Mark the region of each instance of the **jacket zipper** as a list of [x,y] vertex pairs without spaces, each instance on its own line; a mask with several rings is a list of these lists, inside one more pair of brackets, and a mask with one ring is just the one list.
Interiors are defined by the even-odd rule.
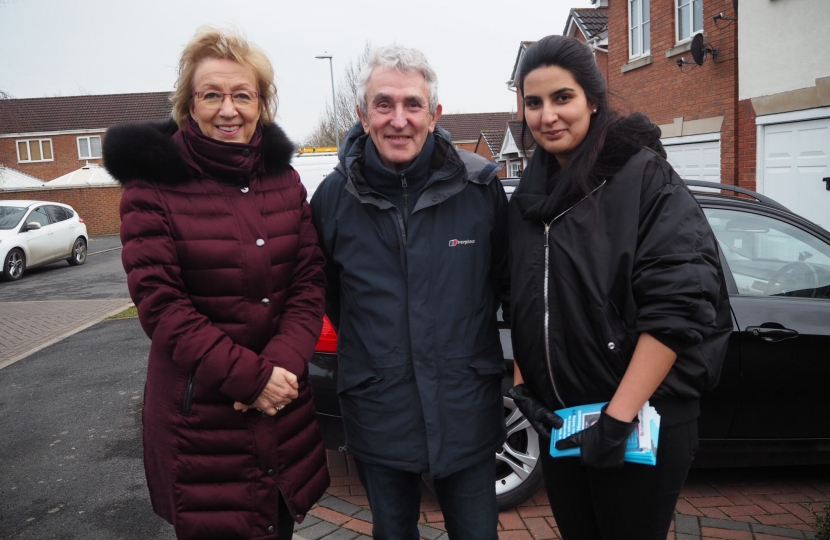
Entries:
[[400,173],[399,176],[401,183],[403,192],[402,199],[402,209],[401,209],[404,218],[403,222],[405,227],[408,226],[408,197],[409,199],[408,184],[404,173]]
[[548,372],[553,388],[555,396],[564,409],[565,405],[558,392],[553,374],[553,370],[550,351],[549,328],[550,315],[549,302],[549,259],[550,255],[549,236],[550,228],[554,220],[549,223],[544,223],[545,227],[544,231],[545,241],[544,284],[543,288],[544,304],[545,308],[544,313],[544,327],[545,349]]
[[182,414],[189,415],[191,412],[192,400],[192,396],[195,384],[195,374],[191,373],[189,376],[183,403],[182,410]]
[[606,184],[607,180],[603,180],[601,184],[590,193],[568,208],[556,216],[548,223],[544,223],[545,248],[544,263],[544,283],[543,287],[544,305],[544,326],[545,348],[546,357],[548,372],[555,396],[559,402],[563,407],[567,406],[560,396],[558,392],[553,374],[553,369],[550,351],[550,334],[549,325],[550,319],[549,296],[550,256],[549,234],[552,224],[558,219],[570,210],[582,202]]

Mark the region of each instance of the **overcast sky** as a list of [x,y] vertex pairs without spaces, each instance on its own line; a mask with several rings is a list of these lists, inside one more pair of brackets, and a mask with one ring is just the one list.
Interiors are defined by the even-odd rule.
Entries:
[[180,51],[199,26],[205,24],[237,28],[266,51],[275,67],[280,103],[277,120],[294,140],[301,141],[310,133],[326,104],[331,102],[329,62],[313,58],[325,52],[333,55],[335,79],[339,79],[346,64],[359,56],[367,40],[374,46],[396,43],[422,50],[438,74],[440,99],[445,113],[514,111],[515,95],[506,88],[520,42],[562,32],[571,7],[590,7],[590,0],[467,0],[372,1],[357,0],[0,0],[0,89],[18,98],[160,91],[171,91],[176,78],[176,66]]

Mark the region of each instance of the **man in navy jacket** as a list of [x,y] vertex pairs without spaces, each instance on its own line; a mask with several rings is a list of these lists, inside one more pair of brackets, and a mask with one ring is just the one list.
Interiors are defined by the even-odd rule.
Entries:
[[431,472],[450,539],[496,540],[497,536],[494,453],[505,439],[501,384],[504,365],[496,315],[500,302],[507,294],[506,197],[497,175],[501,167],[475,154],[454,149],[448,133],[435,125],[441,113],[435,74],[420,51],[394,46],[375,50],[359,78],[359,123],[353,127],[339,150],[340,163],[315,192],[311,202],[313,219],[327,262],[327,314],[338,331],[338,390],[349,449],[353,455],[373,513],[373,534],[376,539],[417,540],[421,473]]

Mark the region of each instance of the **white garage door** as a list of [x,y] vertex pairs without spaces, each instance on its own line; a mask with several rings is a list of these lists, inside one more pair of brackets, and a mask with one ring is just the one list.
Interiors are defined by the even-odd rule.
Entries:
[[719,141],[704,142],[670,145],[665,146],[668,159],[675,171],[684,179],[720,182],[720,146]]
[[778,201],[796,213],[830,230],[830,193],[822,179],[830,176],[830,117],[812,120],[768,125],[764,126],[764,146],[763,150],[764,194]]

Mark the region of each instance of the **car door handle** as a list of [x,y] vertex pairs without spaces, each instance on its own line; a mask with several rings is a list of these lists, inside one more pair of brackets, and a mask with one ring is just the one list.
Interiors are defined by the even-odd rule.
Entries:
[[798,336],[798,332],[792,329],[780,328],[772,328],[756,326],[751,326],[746,328],[746,332],[750,333],[751,335],[759,337],[764,340],[770,342],[775,342],[794,338]]

